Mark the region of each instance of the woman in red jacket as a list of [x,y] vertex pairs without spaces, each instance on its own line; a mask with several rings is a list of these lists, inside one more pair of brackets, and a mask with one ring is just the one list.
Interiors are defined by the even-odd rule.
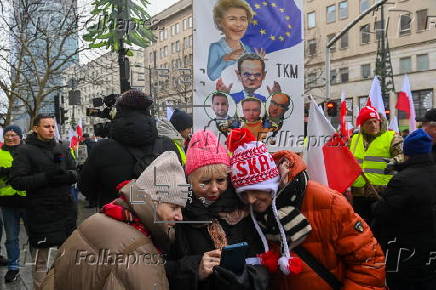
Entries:
[[[269,243],[264,243],[266,254],[260,259],[263,264],[268,264],[270,270],[275,271],[272,289],[284,290],[313,289],[321,290],[326,289],[385,289],[385,272],[384,255],[369,227],[353,210],[351,206],[341,194],[329,188],[309,180],[303,160],[295,153],[288,151],[275,152],[272,157],[255,141],[254,137],[242,129],[231,133],[228,139],[229,149],[235,152],[231,159],[231,175],[233,185],[243,201],[250,204],[252,215],[260,225],[257,229],[259,234],[265,242],[265,235]],[[275,267],[271,266],[274,255],[276,258]],[[282,253],[271,254],[274,251]],[[269,162],[272,158],[276,162]]]

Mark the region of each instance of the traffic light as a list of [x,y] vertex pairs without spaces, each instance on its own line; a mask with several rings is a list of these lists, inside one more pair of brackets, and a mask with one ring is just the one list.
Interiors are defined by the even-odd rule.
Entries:
[[337,115],[337,103],[335,102],[328,102],[326,103],[327,109],[327,115],[330,117],[336,117]]

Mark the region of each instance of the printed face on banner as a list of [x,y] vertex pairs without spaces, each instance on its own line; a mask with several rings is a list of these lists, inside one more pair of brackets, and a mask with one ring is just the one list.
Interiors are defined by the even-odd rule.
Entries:
[[267,144],[270,152],[284,149],[299,151],[303,149],[288,143],[287,138],[303,135],[304,105],[304,53],[302,15],[303,0],[277,0],[273,1],[241,0],[213,0],[209,1],[193,0],[194,27],[194,130],[208,127],[216,133],[227,135],[232,128],[246,127],[259,139]]

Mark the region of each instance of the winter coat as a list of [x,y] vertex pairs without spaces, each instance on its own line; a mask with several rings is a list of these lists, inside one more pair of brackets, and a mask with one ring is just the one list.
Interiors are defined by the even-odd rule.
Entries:
[[[78,185],[80,191],[91,200],[96,200],[99,207],[107,203],[118,197],[116,186],[123,181],[137,178],[134,173],[133,169],[136,163],[135,157],[129,152],[128,147],[139,149],[145,152],[152,146],[158,137],[157,130],[153,119],[140,112],[132,112],[121,114],[111,123],[111,139],[103,139],[96,143],[93,148],[82,168]],[[162,148],[159,148],[160,153],[167,151],[178,151],[168,138],[164,138]]]
[[[224,289],[228,290],[235,289],[267,289],[269,278],[266,269],[261,266],[246,266],[244,272],[241,276],[240,283],[236,283],[237,275],[230,275],[231,277],[224,278],[222,268],[217,266],[209,277],[199,282],[198,271],[201,260],[204,253],[216,249],[214,243],[209,234],[207,224],[195,224],[185,223],[176,225],[175,244],[169,254],[169,262],[166,267],[170,282],[170,289],[179,290],[203,290]],[[233,189],[229,188],[219,199],[208,207],[205,207],[199,199],[193,197],[192,203],[188,204],[183,213],[184,221],[208,221],[217,220],[222,227],[226,235],[228,241],[228,245],[243,242],[247,242],[249,246],[248,257],[253,257],[263,250],[260,240],[256,232],[252,221],[246,211],[241,210],[241,204]],[[242,215],[233,222],[230,222],[231,218],[223,218],[223,214],[234,212]],[[226,221],[231,223],[238,222],[232,226]]]
[[[389,183],[386,190],[382,195],[382,200],[376,203],[374,211],[376,217],[375,232],[383,248],[387,250],[387,271],[398,268],[403,278],[418,281],[436,278],[436,262],[428,263],[436,251],[436,166],[430,154],[411,156],[407,161],[396,166],[397,173]],[[402,252],[404,259],[399,259],[401,264],[397,265],[400,248],[407,249]],[[407,258],[412,251],[414,254]]]
[[[38,139],[35,133],[27,136],[26,144],[19,147],[16,152],[10,174],[10,183],[16,190],[26,190],[28,199],[27,206],[27,212],[29,224],[29,235],[30,245],[33,247],[43,248],[61,245],[76,227],[76,208],[71,196],[70,189],[72,184],[76,183],[77,177],[76,164],[70,153],[69,149],[53,140],[46,142]],[[48,173],[57,170],[64,170],[63,181],[60,183],[52,184],[54,178],[59,176],[49,176]]]
[[[0,207],[17,208],[26,208],[26,204],[27,200],[25,191],[18,191],[12,188],[9,184],[9,176],[11,169],[12,163],[10,163],[10,166],[5,166],[0,168]],[[16,151],[20,145],[15,146],[11,146],[3,145],[1,149],[5,154],[9,153],[13,161]],[[2,164],[9,163],[8,159],[6,160],[1,160],[0,163]],[[1,191],[6,190],[9,194],[3,195]]]
[[123,198],[117,199],[114,203],[118,204],[127,212],[134,217],[139,219],[141,230],[131,224],[118,220],[103,213],[97,213],[85,220],[64,244],[60,247],[53,266],[42,284],[41,289],[84,290],[104,289],[111,290],[139,290],[148,289],[165,290],[169,288],[165,272],[166,254],[162,253],[159,249],[167,248],[169,242],[167,228],[154,222],[154,216],[153,201],[145,193],[140,201],[137,193],[133,193],[135,203],[131,202],[129,189],[135,190],[135,185],[131,183],[122,189]]
[[[310,223],[312,230],[300,246],[306,249],[320,263],[340,280],[344,286],[340,289],[352,290],[375,289],[384,289],[385,270],[383,253],[369,227],[355,212],[344,196],[329,188],[309,180],[302,191],[303,196],[298,196],[297,200],[302,198],[301,212]],[[308,289],[325,290],[332,288],[315,272],[304,262],[301,274],[286,276],[279,272],[273,276],[273,289],[282,290],[304,290]],[[277,209],[281,208],[280,200],[286,203],[286,196],[290,196],[295,189],[294,181],[300,180],[305,169],[305,164],[299,156],[289,151],[282,151],[272,155],[276,161],[284,157],[291,161],[291,166],[288,177],[290,181],[280,193],[277,199]]]

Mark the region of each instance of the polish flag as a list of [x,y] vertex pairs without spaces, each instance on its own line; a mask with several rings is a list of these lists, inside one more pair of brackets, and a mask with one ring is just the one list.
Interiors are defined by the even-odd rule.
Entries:
[[80,141],[82,140],[83,136],[83,130],[82,121],[81,117],[78,121],[76,128],[76,133],[79,140]]
[[307,166],[307,171],[311,179],[338,191],[343,193],[351,185],[361,172],[361,168],[346,145],[346,141],[339,136],[314,101],[312,100],[309,111],[308,132],[308,145],[306,154]]
[[349,134],[349,130],[348,130],[346,121],[347,109],[345,93],[343,91],[341,94],[340,117],[340,135],[347,140],[348,140],[350,136]]
[[409,129],[410,133],[416,130],[416,119],[415,121],[416,115],[410,85],[409,77],[406,74],[403,79],[403,85],[402,89],[398,94],[397,104],[396,107],[397,109],[405,112],[407,117],[409,120]]
[[380,82],[377,76],[375,76],[372,83],[369,96],[367,103],[367,106],[371,106],[376,108],[377,112],[383,116],[386,120],[386,111],[383,100]]
[[68,133],[69,147],[74,149],[75,150],[76,150],[79,144],[79,141],[77,135],[76,135],[77,133],[75,132],[70,128]]

